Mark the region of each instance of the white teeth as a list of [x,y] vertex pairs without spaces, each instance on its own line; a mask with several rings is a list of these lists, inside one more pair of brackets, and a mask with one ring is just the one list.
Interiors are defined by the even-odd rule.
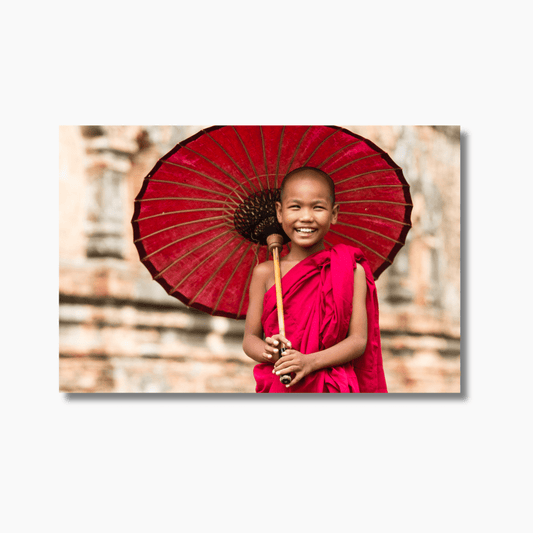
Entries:
[[299,228],[295,231],[302,233],[311,233],[315,231],[314,229],[308,228]]

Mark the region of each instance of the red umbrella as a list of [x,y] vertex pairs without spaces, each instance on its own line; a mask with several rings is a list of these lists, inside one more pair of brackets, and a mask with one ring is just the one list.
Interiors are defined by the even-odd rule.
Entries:
[[279,187],[284,176],[291,170],[304,166],[320,168],[332,177],[336,188],[336,200],[340,205],[338,223],[330,229],[325,242],[328,247],[341,242],[360,248],[368,259],[376,279],[389,266],[404,243],[410,227],[412,204],[408,185],[401,170],[384,151],[368,140],[345,129],[333,126],[215,126],[206,129],[180,143],[158,161],[146,178],[136,200],[133,220],[134,238],[141,260],[155,279],[167,292],[187,305],[214,315],[244,319],[248,305],[248,290],[253,266],[267,259],[266,236],[274,230],[288,241],[275,217],[274,202],[279,199]]

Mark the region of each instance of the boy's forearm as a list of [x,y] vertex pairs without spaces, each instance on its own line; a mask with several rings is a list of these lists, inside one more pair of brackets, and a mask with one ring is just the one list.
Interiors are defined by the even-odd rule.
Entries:
[[248,334],[244,336],[243,343],[243,350],[247,356],[256,361],[260,363],[271,362],[263,356],[265,349],[265,342],[261,339],[255,335]]
[[365,351],[367,340],[364,338],[356,335],[352,335],[339,343],[325,350],[309,354],[312,371],[316,371],[325,368],[341,365],[353,360],[362,355]]

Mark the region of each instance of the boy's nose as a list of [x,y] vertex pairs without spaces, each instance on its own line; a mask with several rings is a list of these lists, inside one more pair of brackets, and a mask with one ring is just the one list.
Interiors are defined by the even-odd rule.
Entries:
[[302,210],[300,213],[300,221],[308,221],[313,219],[312,212],[313,211]]

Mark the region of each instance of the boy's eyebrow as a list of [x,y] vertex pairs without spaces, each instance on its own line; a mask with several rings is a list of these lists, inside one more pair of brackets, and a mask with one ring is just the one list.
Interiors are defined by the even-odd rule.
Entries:
[[[327,203],[327,199],[322,198],[312,199],[311,203],[321,203],[319,202]],[[287,202],[302,202],[302,200],[298,198],[289,198],[288,197]]]

